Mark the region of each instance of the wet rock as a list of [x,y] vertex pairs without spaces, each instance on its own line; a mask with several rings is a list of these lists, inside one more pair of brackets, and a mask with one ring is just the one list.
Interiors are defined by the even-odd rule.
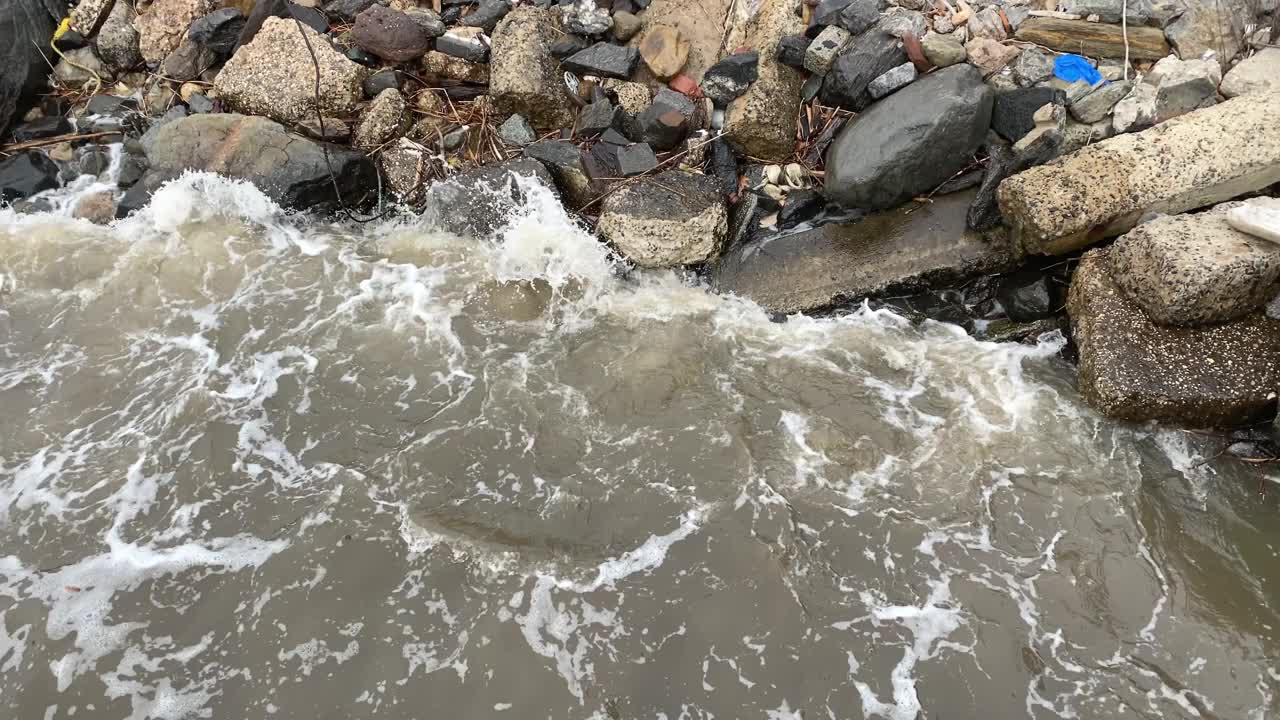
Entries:
[[487,63],[490,56],[490,48],[482,38],[482,31],[478,28],[456,28],[447,32],[435,40],[435,47],[437,51],[473,63]]
[[497,23],[511,10],[511,6],[507,0],[481,0],[474,11],[463,18],[463,26],[482,28],[487,33],[492,33],[496,27]]
[[181,44],[190,27],[195,20],[209,13],[213,9],[211,0],[155,0],[145,12],[136,17],[134,25],[139,34],[139,51],[147,63],[160,63]]
[[144,153],[149,153],[161,130],[168,125],[189,115],[185,106],[177,105],[166,111],[161,117],[154,120],[148,130],[139,139],[139,143]]
[[688,60],[690,48],[690,43],[677,28],[659,25],[645,33],[639,45],[639,51],[647,67],[654,76],[662,80],[667,80],[680,73]]
[[691,121],[697,110],[695,105],[686,96],[664,87],[657,94],[648,108],[641,113],[637,119],[640,140],[649,144],[655,149],[663,151],[672,149],[681,142],[688,133]]
[[29,150],[18,153],[0,161],[0,202],[8,202],[28,198],[39,192],[58,187],[59,168],[55,162],[43,153],[35,150]]
[[640,52],[636,49],[603,42],[598,43],[567,58],[562,63],[564,68],[573,72],[612,78],[627,79],[633,74],[640,59]]
[[813,73],[821,75],[826,74],[834,63],[837,56],[845,50],[852,40],[853,36],[850,32],[837,25],[829,25],[815,38],[808,44],[803,61],[803,68]]
[[407,129],[409,119],[406,114],[407,106],[404,97],[398,89],[390,88],[383,91],[371,102],[362,115],[353,136],[353,146],[365,149],[377,148],[396,138]]
[[1280,48],[1268,47],[1262,49],[1256,54],[1242,61],[1230,70],[1223,79],[1219,91],[1228,98],[1255,92],[1263,92],[1280,90]]
[[996,296],[1008,317],[1017,322],[1028,322],[1056,315],[1063,307],[1062,294],[1051,276],[1035,270],[1027,270],[1000,277],[998,284]]
[[13,141],[17,143],[22,143],[71,133],[73,129],[71,124],[65,117],[54,115],[56,116],[48,116],[24,123],[15,128],[12,133]]
[[1031,17],[1022,24],[1015,34],[1016,39],[1041,45],[1056,51],[1074,53],[1091,57],[1130,58],[1134,60],[1156,60],[1168,55],[1169,49],[1164,33],[1157,28],[1128,26],[1127,31],[1119,25],[1045,17]]
[[1052,78],[1054,74],[1054,62],[1053,57],[1036,48],[1026,48],[1012,64],[1012,71],[1015,79],[1020,85],[1031,86]]
[[114,196],[110,191],[102,191],[82,197],[77,203],[72,213],[73,217],[102,225],[108,224],[115,219],[116,211]]
[[490,87],[490,96],[501,113],[521,113],[537,127],[567,127],[572,125],[577,111],[567,92],[557,61],[550,53],[549,47],[559,35],[549,12],[528,6],[516,7],[500,22],[493,36]]
[[489,83],[490,77],[490,68],[489,64],[473,63],[436,51],[430,51],[423,57],[422,64],[424,72],[429,76],[483,85]]
[[1128,95],[1132,87],[1132,82],[1113,82],[1096,88],[1086,95],[1070,104],[1069,109],[1073,117],[1080,122],[1091,124],[1102,120],[1108,116],[1115,105],[1122,99]]
[[917,76],[916,66],[909,62],[894,68],[879,76],[869,84],[868,91],[872,98],[878,99],[890,94],[913,82]]
[[613,33],[615,38],[620,42],[625,43],[640,32],[643,26],[643,23],[640,18],[633,14],[628,12],[615,12],[613,16]]
[[777,47],[782,38],[802,31],[802,20],[792,12],[793,7],[788,0],[763,0],[758,12],[743,31],[741,44],[755,48],[758,53],[758,77],[741,96],[731,102],[725,112],[722,130],[727,140],[744,154],[768,161],[779,161],[789,157],[795,152],[796,122],[800,107],[802,90],[805,80],[802,72],[776,62]]
[[361,48],[385,60],[396,62],[406,62],[422,57],[431,47],[431,40],[423,26],[407,15],[382,5],[375,4],[360,13],[351,30],[352,40]]
[[362,83],[369,74],[367,69],[347,59],[319,36],[304,28],[301,32],[310,33],[311,48],[319,65],[320,75],[319,109],[315,92],[315,66],[299,29],[294,22],[278,18],[268,18],[250,44],[241,47],[218,74],[214,86],[219,98],[225,106],[241,113],[263,115],[284,122],[294,123],[321,114],[328,116],[345,116],[353,114],[362,96]]
[[968,62],[981,70],[984,77],[989,77],[999,72],[1016,59],[1020,53],[1020,49],[1014,46],[1006,45],[988,38],[976,38],[969,41],[965,46]]
[[129,2],[115,2],[107,18],[99,30],[94,42],[97,54],[107,66],[118,71],[126,71],[142,65],[144,61],[140,49],[140,36],[133,24],[137,14]]
[[1216,103],[1218,85],[1221,80],[1221,71],[1217,62],[1209,60],[1183,60],[1170,56],[1158,61],[1143,82],[1156,86],[1156,113],[1155,122],[1161,122]]
[[[71,62],[64,60],[59,61],[54,68],[53,75],[56,81],[65,86],[79,88],[96,80],[95,73],[99,78],[105,76],[109,77],[109,71],[97,57],[92,48],[85,47],[75,50],[68,51],[64,54]],[[90,69],[92,73],[88,72],[85,68]]]
[[1012,142],[1018,141],[1036,126],[1034,115],[1042,107],[1047,104],[1065,105],[1066,99],[1064,92],[1048,87],[1034,87],[996,93],[991,118],[991,127],[1003,137]]
[[812,190],[795,190],[788,194],[784,205],[778,216],[777,226],[779,230],[786,230],[816,219],[825,209],[825,198],[817,192]]
[[198,19],[191,24],[187,35],[187,39],[201,46],[221,60],[230,56],[237,46],[239,38],[247,21],[247,17],[236,7],[226,7],[214,11]]
[[[963,64],[929,74],[876,104],[849,123],[836,138],[826,156],[826,196],[845,207],[872,210],[892,207],[917,195],[932,190],[965,167],[983,142],[992,117],[993,94],[974,68]],[[876,153],[868,153],[865,148],[877,148]]]
[[275,201],[286,207],[302,209],[337,202],[329,172],[331,166],[346,205],[359,207],[377,184],[372,164],[361,153],[337,146],[323,148],[320,144],[289,132],[281,125],[265,118],[232,114],[203,114],[179,119],[162,126],[147,150],[147,157],[153,172],[172,176],[189,169],[207,171],[250,181]]
[[590,137],[598,135],[608,129],[621,127],[621,111],[611,102],[607,99],[602,99],[584,107],[578,116],[577,127],[578,133],[583,136]]
[[389,89],[400,89],[401,79],[398,71],[390,68],[374,72],[362,84],[362,90],[367,98],[375,98],[383,91]]
[[656,168],[658,164],[657,158],[650,146],[644,143],[638,143],[620,147],[617,154],[619,169],[623,177],[631,177],[649,172]]
[[759,78],[759,54],[755,52],[744,52],[731,55],[712,66],[705,72],[701,88],[705,96],[722,105],[726,105],[746,92],[750,85]]
[[776,55],[777,61],[784,65],[797,68],[803,68],[806,60],[808,49],[813,40],[805,35],[798,34],[783,37],[779,43]]
[[1112,276],[1118,286],[1156,322],[1163,325],[1194,326],[1222,323],[1241,317],[1263,306],[1275,292],[1275,282],[1280,279],[1280,246],[1235,230],[1226,222],[1227,211],[1244,203],[1233,202],[1221,204],[1203,213],[1160,217],[1139,225],[1115,242],[1110,252]]
[[566,203],[572,210],[581,207],[594,199],[592,192],[592,180],[583,161],[582,153],[579,147],[572,142],[556,140],[542,140],[527,146],[525,150],[525,157],[534,159],[542,163],[550,173]]
[[827,225],[792,235],[768,237],[735,249],[716,263],[711,272],[712,285],[717,291],[747,297],[772,312],[789,313],[813,311],[869,296],[923,289],[937,283],[1012,269],[1022,260],[1018,247],[999,234],[990,238],[965,230],[965,211],[973,195],[970,191],[935,197],[934,202],[914,208],[909,213],[902,209],[873,214],[857,222]]
[[537,139],[535,131],[524,116],[515,113],[499,127],[498,134],[505,144],[522,147],[532,143]]
[[128,188],[138,182],[149,168],[145,156],[140,156],[128,152],[122,159],[117,179],[117,186],[121,188]]
[[576,34],[592,36],[604,34],[612,28],[612,20],[608,11],[597,7],[595,0],[579,0],[561,5],[562,19],[565,31]]
[[555,188],[554,179],[541,162],[528,158],[520,158],[466,172],[431,187],[428,196],[438,222],[448,231],[467,237],[487,237],[503,226],[514,211],[526,202],[526,196],[516,177],[538,180],[548,188]]
[[901,40],[882,31],[878,28],[872,28],[855,38],[849,49],[839,56],[824,80],[821,95],[824,103],[857,111],[865,108],[873,101],[866,89],[873,80],[894,67],[908,61],[905,49]]
[[359,47],[351,47],[345,51],[344,56],[353,62],[372,70],[378,67],[380,63],[380,59],[375,55]]
[[932,33],[928,33],[921,39],[922,49],[928,61],[937,67],[946,67],[964,62],[968,57],[963,44],[955,36]]
[[1092,250],[1083,256],[1074,275],[1069,295],[1068,309],[1079,354],[1079,388],[1088,403],[1109,417],[1138,422],[1154,420],[1198,426],[1248,424],[1274,413],[1276,387],[1280,386],[1280,324],[1258,311],[1227,324],[1198,328],[1158,326],[1115,284],[1107,250]]
[[605,199],[597,227],[602,237],[638,266],[654,268],[701,264],[715,258],[722,249],[728,230],[728,214],[724,199],[713,180],[705,176],[679,171],[666,171],[648,180],[641,180],[625,186]]
[[[1208,52],[1213,52],[1223,67],[1243,48],[1245,29],[1256,20],[1256,6],[1243,2],[1215,0],[1183,0],[1185,11],[1166,26],[1164,33],[1179,56],[1184,59],[1200,59]],[[1167,51],[1158,57],[1168,55]]]
[[1002,211],[1029,251],[1047,254],[1066,253],[1127,231],[1149,210],[1173,214],[1217,203],[1280,181],[1280,128],[1274,121],[1275,95],[1244,95],[1139,133],[1120,135],[1087,147],[1053,163],[1023,172],[1003,182],[997,194]]

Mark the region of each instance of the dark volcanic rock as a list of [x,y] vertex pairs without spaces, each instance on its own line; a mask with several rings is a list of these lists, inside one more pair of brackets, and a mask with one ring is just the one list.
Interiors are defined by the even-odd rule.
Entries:
[[593,45],[592,41],[584,37],[570,34],[566,34],[561,36],[551,44],[549,49],[552,56],[562,60],[588,48]]
[[525,202],[525,196],[514,176],[536,178],[548,187],[554,187],[554,180],[541,162],[528,158],[520,158],[466,172],[432,186],[428,195],[429,203],[438,222],[450,232],[471,237],[487,237],[502,226],[516,209]]
[[745,52],[728,56],[713,65],[705,71],[701,87],[704,94],[721,105],[725,105],[745,93],[752,83],[758,79],[759,54],[755,52]]
[[237,8],[230,7],[217,10],[194,21],[188,30],[188,39],[200,45],[220,58],[226,59],[234,50],[248,18]]
[[484,63],[489,61],[490,49],[478,38],[454,32],[448,32],[436,39],[435,44],[435,50],[450,56],[457,57],[472,63]]
[[908,61],[905,47],[900,39],[885,32],[877,26],[854,38],[849,48],[838,57],[824,80],[820,95],[826,104],[859,111],[871,104],[872,99],[867,89],[870,83],[885,72]]
[[50,67],[59,60],[52,51],[45,49],[60,19],[51,12],[52,7],[39,0],[15,0],[6,4],[0,15],[0,47],[0,114],[0,137],[4,136],[12,123],[20,119],[32,105],[38,91],[46,86]]
[[777,61],[782,64],[797,68],[803,68],[804,60],[809,46],[813,40],[805,35],[789,35],[782,38],[779,43],[776,56]]
[[59,169],[57,163],[41,151],[30,150],[16,154],[0,162],[0,202],[9,202],[27,198],[39,192],[58,187],[58,179]]
[[367,9],[379,3],[378,0],[334,0],[324,5],[324,10],[326,14],[348,21],[356,19],[357,16]]
[[[287,0],[257,0],[244,25],[239,37],[237,47],[249,44],[261,28],[267,18],[274,17],[296,20],[319,33],[327,32],[329,23],[324,13],[314,8],[302,6]],[[349,18],[344,19],[354,19],[354,14]]]
[[362,205],[377,182],[372,163],[361,153],[337,145],[324,148],[318,143],[289,132],[281,125],[266,118],[233,114],[201,114],[175,120],[160,128],[146,152],[153,172],[174,175],[188,169],[209,171],[250,181],[277,202],[286,207],[303,209],[337,201],[329,170],[331,166],[346,206]]
[[651,145],[654,149],[662,151],[670,150],[680,143],[688,133],[691,120],[696,111],[696,106],[686,96],[664,87],[657,94],[649,107],[644,110],[637,118],[641,140]]
[[1012,142],[1018,141],[1035,127],[1033,116],[1038,109],[1046,104],[1053,103],[1066,106],[1066,94],[1060,90],[1047,87],[1031,87],[996,93],[991,119],[992,128],[1003,137]]
[[739,247],[725,255],[711,270],[712,285],[717,291],[747,297],[773,312],[791,313],[822,309],[844,302],[892,292],[920,290],[937,283],[1011,269],[1023,260],[1021,251],[1003,235],[991,238],[965,231],[965,210],[973,194],[967,192],[938,197],[908,213],[902,209],[872,214],[857,222],[829,225],[789,235],[766,237]]
[[541,162],[551,174],[567,205],[574,209],[580,207],[593,199],[591,192],[592,182],[582,157],[582,151],[575,143],[557,140],[542,140],[525,147],[525,156]]
[[604,42],[598,43],[563,60],[563,67],[573,72],[611,78],[626,79],[630,78],[640,59],[639,51],[635,48],[625,47]]
[[862,113],[842,130],[827,153],[826,193],[830,199],[848,208],[879,209],[892,207],[917,195],[927,193],[964,168],[984,141],[991,117],[992,95],[977,69],[967,64],[949,67],[925,76]]
[[820,215],[825,208],[825,198],[819,193],[813,190],[797,190],[788,194],[786,201],[779,213],[777,224],[778,230],[787,230],[814,219]]
[[422,57],[431,47],[431,38],[420,24],[405,14],[381,5],[373,5],[360,13],[351,32],[353,40],[362,48],[386,60],[397,62],[405,62]]
[[374,98],[383,91],[389,89],[399,89],[401,85],[401,79],[398,72],[394,69],[388,68],[379,71],[371,75],[363,81],[362,88],[366,97],[370,99]]

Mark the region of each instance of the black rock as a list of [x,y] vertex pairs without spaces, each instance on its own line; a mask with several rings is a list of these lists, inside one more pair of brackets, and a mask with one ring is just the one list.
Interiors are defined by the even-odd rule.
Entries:
[[378,71],[372,74],[363,82],[362,87],[364,93],[367,98],[373,99],[384,90],[389,89],[399,89],[401,85],[401,79],[399,74],[396,70],[389,68]]
[[148,171],[127,189],[117,204],[116,211],[116,219],[123,219],[134,212],[146,207],[155,191],[166,181],[173,178],[173,173],[162,173]]
[[779,63],[798,68],[803,68],[804,59],[812,39],[804,35],[790,35],[782,37],[779,43],[776,57]]
[[[327,32],[329,23],[325,13],[313,8],[302,6],[287,0],[257,0],[245,22],[239,36],[236,48],[252,41],[267,18],[278,17],[297,21],[319,33]],[[354,19],[354,14],[350,17],[340,16],[344,19]],[[372,0],[364,6],[372,4]]]
[[727,195],[737,192],[739,177],[737,157],[728,143],[723,140],[715,140],[709,144],[708,149],[710,172],[717,180],[721,187],[721,191]]
[[788,194],[786,201],[779,214],[777,224],[779,230],[791,229],[805,222],[809,222],[819,216],[825,208],[825,198],[819,193],[813,190],[795,190]]
[[904,45],[900,39],[885,32],[877,26],[856,37],[846,51],[838,57],[824,80],[820,94],[824,103],[860,112],[874,101],[867,91],[868,84],[885,72],[908,61]]
[[1033,270],[1027,270],[1000,277],[997,293],[997,298],[1010,319],[1021,322],[1025,322],[1049,317],[1057,313],[1062,307],[1062,298],[1057,286],[1052,279],[1040,272]]
[[730,226],[727,247],[731,248],[754,239],[759,228],[760,207],[759,202],[759,196],[751,192],[746,192],[739,195],[737,202],[730,206]]
[[613,0],[611,8],[612,12],[615,14],[619,12],[625,12],[634,14],[641,6],[637,4],[634,0]]
[[615,128],[612,127],[605,130],[601,136],[600,141],[606,143],[618,146],[627,146],[633,142]]
[[445,25],[450,26],[457,24],[466,5],[455,4],[453,5],[445,5],[442,9],[440,15],[442,21]]
[[581,149],[573,142],[562,140],[542,140],[527,146],[525,150],[525,157],[534,159],[542,163],[551,174],[566,203],[572,207],[580,206],[589,200],[591,181],[584,163]]
[[373,68],[378,66],[380,62],[379,58],[359,47],[351,47],[344,54],[349,60],[366,67]]
[[512,8],[506,0],[481,0],[477,8],[463,19],[463,26],[483,28],[486,33],[492,33],[498,23]]
[[811,24],[819,26],[824,26],[837,24],[841,12],[855,0],[822,0],[813,11],[811,20]]
[[0,95],[0,138],[6,134],[12,122],[20,120],[31,107],[40,91],[46,87],[51,67],[59,60],[47,46],[65,10],[39,0],[9,0],[0,11]]
[[194,114],[211,113],[215,111],[215,102],[202,93],[192,93],[188,100],[187,105],[190,113]]
[[57,163],[41,151],[29,150],[14,155],[0,162],[0,202],[9,202],[27,198],[39,192],[59,187],[58,179],[59,169]]
[[549,51],[552,56],[558,59],[562,60],[592,46],[593,42],[587,38],[578,35],[568,34],[563,34],[551,44]]
[[623,79],[630,78],[640,59],[639,49],[610,44],[602,41],[563,60],[562,64],[564,68],[576,73]]
[[130,153],[126,153],[122,159],[117,179],[117,185],[121,188],[128,188],[140,180],[147,170],[148,166],[144,157]]
[[636,176],[655,169],[658,165],[658,161],[651,147],[643,142],[618,149],[618,157],[621,174],[626,177]]
[[235,49],[240,36],[247,22],[247,18],[238,8],[229,7],[216,10],[194,21],[188,30],[188,39],[199,44],[221,58],[229,57]]
[[720,105],[726,105],[743,94],[758,77],[759,54],[753,51],[734,54],[722,59],[705,71],[701,87],[704,94]]
[[88,43],[85,37],[80,33],[74,30],[69,30],[54,43],[56,47],[64,52],[85,47]]
[[422,57],[431,49],[431,39],[425,27],[407,14],[382,5],[374,5],[359,14],[350,32],[351,37],[357,46],[380,58],[393,62],[409,62]]
[[662,151],[670,150],[680,143],[688,134],[691,120],[697,108],[689,98],[668,88],[661,88],[650,105],[637,118],[640,140],[647,143],[657,150]]
[[446,33],[435,40],[435,50],[473,63],[488,63],[490,48],[477,38],[466,37],[453,33]]
[[579,134],[588,137],[598,135],[608,129],[615,129],[621,126],[621,111],[605,98],[592,103],[583,108],[578,117],[577,129]]
[[360,13],[377,3],[379,0],[334,0],[324,5],[324,12],[329,15],[336,17],[342,20],[351,21],[355,19]]
[[592,183],[591,194],[598,195],[605,192],[612,183],[622,176],[620,157],[623,148],[605,143],[597,143],[581,155],[583,164]]
[[1046,104],[1052,103],[1066,105],[1066,96],[1063,91],[1048,87],[1029,87],[997,93],[992,114],[992,128],[1003,137],[1011,142],[1018,141],[1035,127],[1034,115],[1037,110]]
[[880,20],[881,12],[885,7],[883,0],[854,0],[841,10],[835,23],[855,35],[859,35],[872,27]]
[[183,82],[197,79],[203,73],[213,67],[219,60],[218,55],[196,42],[189,39],[183,40],[179,46],[165,58],[160,67],[161,74],[170,80]]
[[61,116],[48,116],[25,123],[16,127],[13,132],[13,140],[18,143],[68,134],[73,131],[72,124]]
[[826,193],[829,199],[848,209],[877,210],[891,208],[920,194],[930,192],[965,168],[986,139],[992,109],[992,91],[982,81],[981,73],[971,65],[961,63],[927,75],[879,102],[847,124],[832,143],[826,157]]
[[978,231],[991,230],[1002,223],[1003,219],[996,197],[998,186],[1004,179],[1029,168],[1045,163],[1057,156],[1062,140],[1060,135],[1046,133],[1018,153],[995,133],[990,133],[985,147],[988,158],[988,164],[977,193],[967,212],[967,228]]
[[139,105],[137,99],[101,94],[92,97],[86,106],[85,115],[97,115],[119,117],[123,117],[138,110]]

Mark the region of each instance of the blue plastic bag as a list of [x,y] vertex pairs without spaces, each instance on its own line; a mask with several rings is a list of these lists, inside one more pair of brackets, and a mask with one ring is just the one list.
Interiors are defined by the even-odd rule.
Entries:
[[1091,85],[1096,85],[1104,79],[1097,69],[1093,67],[1087,59],[1081,56],[1073,54],[1065,54],[1057,57],[1055,61],[1054,70],[1054,76],[1068,83],[1082,79]]

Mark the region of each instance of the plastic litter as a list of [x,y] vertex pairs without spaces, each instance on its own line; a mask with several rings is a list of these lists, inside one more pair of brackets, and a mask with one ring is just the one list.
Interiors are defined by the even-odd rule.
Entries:
[[1104,79],[1100,72],[1084,57],[1073,54],[1064,54],[1056,58],[1054,68],[1054,76],[1068,83],[1083,80],[1092,86],[1104,81]]

